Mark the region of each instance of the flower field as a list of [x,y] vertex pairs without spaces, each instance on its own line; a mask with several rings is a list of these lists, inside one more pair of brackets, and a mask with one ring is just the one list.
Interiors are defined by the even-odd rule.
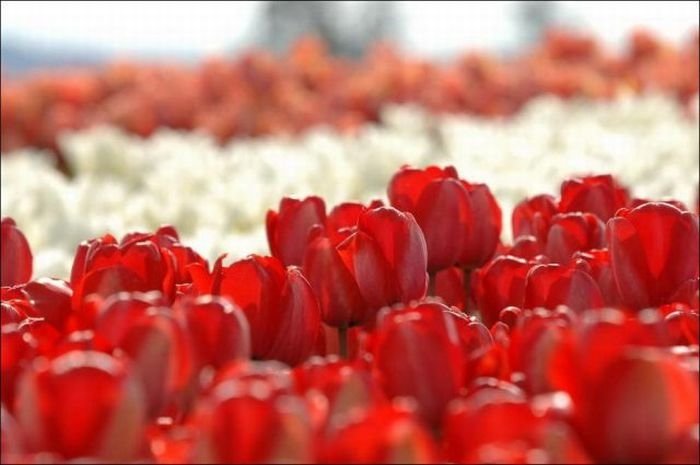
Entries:
[[2,463],[699,463],[699,214],[698,37],[676,49],[643,32],[633,36],[624,54],[610,53],[592,39],[555,30],[531,52],[508,60],[472,53],[447,64],[430,64],[379,46],[359,63],[331,57],[316,40],[303,40],[282,58],[256,51],[233,61],[213,60],[196,67],[114,64],[100,70],[38,75],[2,84],[1,408]]

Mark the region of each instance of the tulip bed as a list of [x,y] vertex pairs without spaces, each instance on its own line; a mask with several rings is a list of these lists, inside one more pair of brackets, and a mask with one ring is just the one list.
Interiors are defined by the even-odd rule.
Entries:
[[[523,199],[505,213],[486,184],[464,181],[453,166],[403,167],[392,176],[387,187],[388,204],[343,202],[330,208],[321,197],[283,198],[277,209],[268,211],[265,226],[271,256],[253,255],[228,263],[224,254],[210,263],[180,239],[175,228],[164,225],[152,233],[130,232],[119,239],[107,234],[82,242],[76,250],[69,279],[33,278],[31,246],[13,219],[2,219],[2,461],[44,462],[83,461],[156,462],[489,463],[698,462],[698,246],[698,203],[689,208],[678,200],[654,201],[636,198],[612,175],[591,175],[563,180],[558,197],[543,193]],[[501,242],[502,213],[511,214],[512,242]]]
[[237,59],[212,59],[193,68],[169,64],[151,65],[132,62],[110,63],[101,69],[43,73],[9,82],[4,77],[0,103],[3,153],[22,147],[52,148],[60,156],[56,139],[65,130],[108,124],[142,136],[151,135],[158,127],[206,131],[222,142],[232,138],[298,132],[317,125],[327,125],[342,130],[353,130],[363,123],[378,121],[382,107],[389,103],[413,103],[434,112],[467,113],[489,116],[515,115],[531,98],[544,94],[606,100],[625,89],[633,92],[662,91],[686,104],[698,91],[699,44],[697,32],[680,46],[673,46],[642,30],[632,35],[624,52],[607,50],[592,37],[555,29],[528,52],[506,59],[471,51],[444,65],[401,54],[387,45],[378,46],[361,60],[350,61],[329,55],[321,42],[310,38],[296,43],[285,56],[276,57],[263,51],[252,51]]

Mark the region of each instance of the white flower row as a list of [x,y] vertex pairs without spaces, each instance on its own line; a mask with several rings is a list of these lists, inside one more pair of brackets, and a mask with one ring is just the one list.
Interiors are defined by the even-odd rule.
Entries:
[[31,151],[2,157],[2,216],[13,216],[28,238],[35,254],[35,275],[68,277],[74,250],[80,241],[109,232],[118,236],[132,230],[152,230],[164,223],[176,225],[184,242],[211,259],[226,251],[232,259],[252,253],[268,253],[263,221],[267,209],[276,208],[281,197],[317,194],[325,199],[329,207],[341,201],[386,198],[385,189],[392,174],[403,164],[418,166],[453,164],[468,181],[488,183],[504,211],[504,239],[509,239],[509,217],[514,204],[526,196],[544,192],[556,194],[563,178],[575,174],[608,172],[617,175],[638,196],[654,198],[672,197],[688,203],[695,202],[698,183],[698,125],[673,100],[660,96],[624,97],[609,103],[559,100],[550,96],[534,100],[518,116],[504,121],[463,116],[430,116],[412,107],[387,107],[383,113],[381,125],[366,126],[356,136],[340,135],[321,127],[299,138],[275,137],[233,142],[222,148],[206,135],[162,130],[147,141],[107,127],[63,136],[61,143],[75,177],[69,180],[53,169],[47,156]]

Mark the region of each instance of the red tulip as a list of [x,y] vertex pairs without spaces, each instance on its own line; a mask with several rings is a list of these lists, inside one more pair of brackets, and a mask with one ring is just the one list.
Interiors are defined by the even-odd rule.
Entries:
[[551,219],[544,252],[554,263],[566,264],[575,252],[604,247],[605,235],[605,227],[601,220],[591,213],[568,213],[555,215]]
[[297,267],[285,268],[279,260],[273,257],[265,257],[252,255],[227,267],[222,266],[223,256],[218,259],[211,274],[190,267],[199,294],[213,294],[230,298],[245,313],[250,327],[253,357],[259,359],[276,359],[294,366],[312,354],[319,333],[320,317],[318,302],[308,282]]
[[527,260],[533,260],[544,253],[544,243],[539,241],[533,235],[521,235],[516,238],[510,248],[506,248],[501,255],[509,255],[526,259]]
[[365,323],[375,314],[365,301],[351,271],[346,265],[331,239],[320,235],[308,244],[303,263],[303,272],[318,299],[323,321],[328,325],[335,327],[351,326]]
[[396,404],[374,408],[329,437],[322,446],[319,463],[345,463],[368,464],[403,463],[410,464],[435,463],[438,459],[437,448],[430,434],[412,415],[410,409]]
[[493,325],[498,319],[499,314],[503,308],[510,306],[522,307],[524,301],[526,277],[533,263],[520,258],[509,256],[500,256],[476,271],[472,286],[477,306],[483,321],[487,326]]
[[17,228],[16,224],[12,218],[6,217],[1,219],[0,236],[0,242],[1,246],[0,255],[0,286],[11,286],[25,283],[31,279],[32,271],[32,261],[33,259],[30,247],[23,233]]
[[192,362],[184,329],[173,316],[171,311],[160,302],[158,294],[120,293],[106,299],[95,322],[95,337],[105,351],[121,350],[133,361],[132,368],[142,385],[150,416],[154,417],[161,413],[174,396],[185,388],[192,369]]
[[49,323],[55,327],[59,332],[63,332],[71,315],[72,290],[67,282],[61,280],[49,278],[40,278],[27,283],[22,287],[38,317],[42,317]]
[[611,175],[597,175],[570,179],[563,182],[561,186],[561,199],[559,203],[560,212],[585,212],[594,214],[604,222],[615,215],[618,209],[626,207],[629,202],[629,194],[627,189],[619,184]]
[[623,304],[636,309],[668,303],[673,296],[685,283],[698,277],[699,237],[697,216],[664,203],[648,203],[630,210],[622,210],[607,223],[607,232],[612,268]]
[[17,387],[19,376],[28,364],[29,365],[36,355],[38,351],[38,343],[31,333],[30,333],[21,325],[12,323],[10,324],[3,324],[1,329],[2,333],[0,338],[1,352],[0,380],[1,392],[0,398],[2,402],[10,411],[14,411],[15,402],[14,404],[15,395],[18,391]]
[[140,389],[127,375],[126,367],[116,359],[104,353],[75,351],[62,355],[47,362],[38,363],[23,376],[19,384],[16,414],[17,420],[25,434],[27,449],[32,452],[53,452],[65,459],[84,457],[112,461],[130,461],[148,457],[143,440],[145,405]]
[[554,309],[560,305],[566,306],[577,312],[592,308],[599,308],[604,306],[604,300],[601,292],[595,280],[586,272],[574,266],[567,266],[554,264],[537,265],[530,269],[526,279],[524,307],[531,309],[539,307]]
[[337,246],[338,252],[346,266],[354,277],[363,298],[371,311],[376,312],[379,308],[398,302],[406,302],[424,297],[427,289],[428,279],[426,268],[427,257],[425,241],[421,231],[413,216],[390,207],[381,207],[367,211],[359,217],[358,230]]
[[379,200],[374,200],[367,206],[359,203],[351,202],[342,203],[333,208],[326,218],[326,233],[334,245],[338,244],[346,238],[356,231],[358,222],[361,215],[368,210],[381,207],[384,204]]
[[465,281],[467,277],[462,269],[457,267],[451,267],[440,271],[431,279],[435,279],[435,296],[440,298],[450,307],[454,306],[460,310],[466,311],[468,298],[466,291],[467,284]]
[[577,267],[585,271],[593,277],[597,284],[601,292],[605,304],[609,306],[617,306],[620,302],[619,293],[610,262],[610,255],[608,249],[592,249],[587,251],[575,253],[572,258]]
[[172,299],[175,291],[176,260],[172,252],[164,247],[160,247],[152,240],[139,237],[129,238],[117,246],[115,238],[109,234],[102,237],[81,243],[76,253],[71,274],[71,286],[74,292],[73,299],[74,310],[79,310],[83,305],[87,297],[93,294],[103,299],[119,292],[142,292],[160,290],[168,300]]
[[512,213],[512,233],[514,238],[524,235],[530,235],[534,237],[543,244],[546,243],[547,234],[552,217],[558,213],[558,206],[556,200],[550,195],[543,194],[526,199],[517,204]]
[[286,266],[301,266],[309,234],[314,225],[324,225],[326,220],[326,208],[323,199],[315,195],[301,200],[286,197],[281,200],[278,213],[269,209],[266,219],[266,228],[268,241],[272,255],[277,258]]
[[249,325],[242,310],[223,298],[212,296],[202,296],[194,299],[181,302],[176,306],[176,310],[185,322],[195,357],[195,363],[197,367],[211,366],[216,369],[220,368],[230,361],[249,358],[251,349],[250,332]]
[[465,357],[463,353],[455,319],[444,305],[436,303],[423,303],[416,306],[385,310],[379,317],[374,350],[375,367],[378,378],[386,394],[392,398],[400,396],[412,397],[416,400],[418,408],[417,413],[429,425],[439,425],[447,403],[457,395],[461,384],[464,379]]
[[563,423],[547,417],[536,414],[534,408],[523,401],[507,400],[498,401],[492,398],[481,403],[475,396],[452,403],[445,421],[444,433],[447,459],[452,463],[591,463],[589,459],[571,430]]
[[275,396],[264,382],[248,385],[238,383],[235,379],[218,384],[210,395],[201,400],[195,414],[194,421],[199,432],[192,455],[191,461],[198,463],[301,463],[311,461],[313,452],[312,447],[311,423],[308,411],[303,401],[297,397],[287,395]]
[[488,188],[482,184],[470,184],[458,178],[457,172],[451,165],[443,169],[432,166],[422,170],[404,167],[391,179],[388,191],[389,198],[394,208],[413,213],[425,236],[428,253],[428,271],[435,272],[458,263],[472,267],[481,265],[493,255],[500,235],[501,223],[501,211]]
[[[640,350],[624,353],[608,365],[588,386],[586,393],[586,402],[580,407],[576,425],[589,450],[597,460],[608,463],[653,463],[661,461],[671,453],[678,439],[694,425],[698,423],[698,385],[696,380],[673,359],[653,349]],[[646,421],[650,416],[654,418],[653,422]]]

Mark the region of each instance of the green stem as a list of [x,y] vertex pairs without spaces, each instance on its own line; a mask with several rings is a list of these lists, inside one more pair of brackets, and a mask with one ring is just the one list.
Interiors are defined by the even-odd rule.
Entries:
[[347,336],[348,328],[346,325],[341,325],[343,326],[338,327],[339,352],[341,358],[346,359],[348,358]]

